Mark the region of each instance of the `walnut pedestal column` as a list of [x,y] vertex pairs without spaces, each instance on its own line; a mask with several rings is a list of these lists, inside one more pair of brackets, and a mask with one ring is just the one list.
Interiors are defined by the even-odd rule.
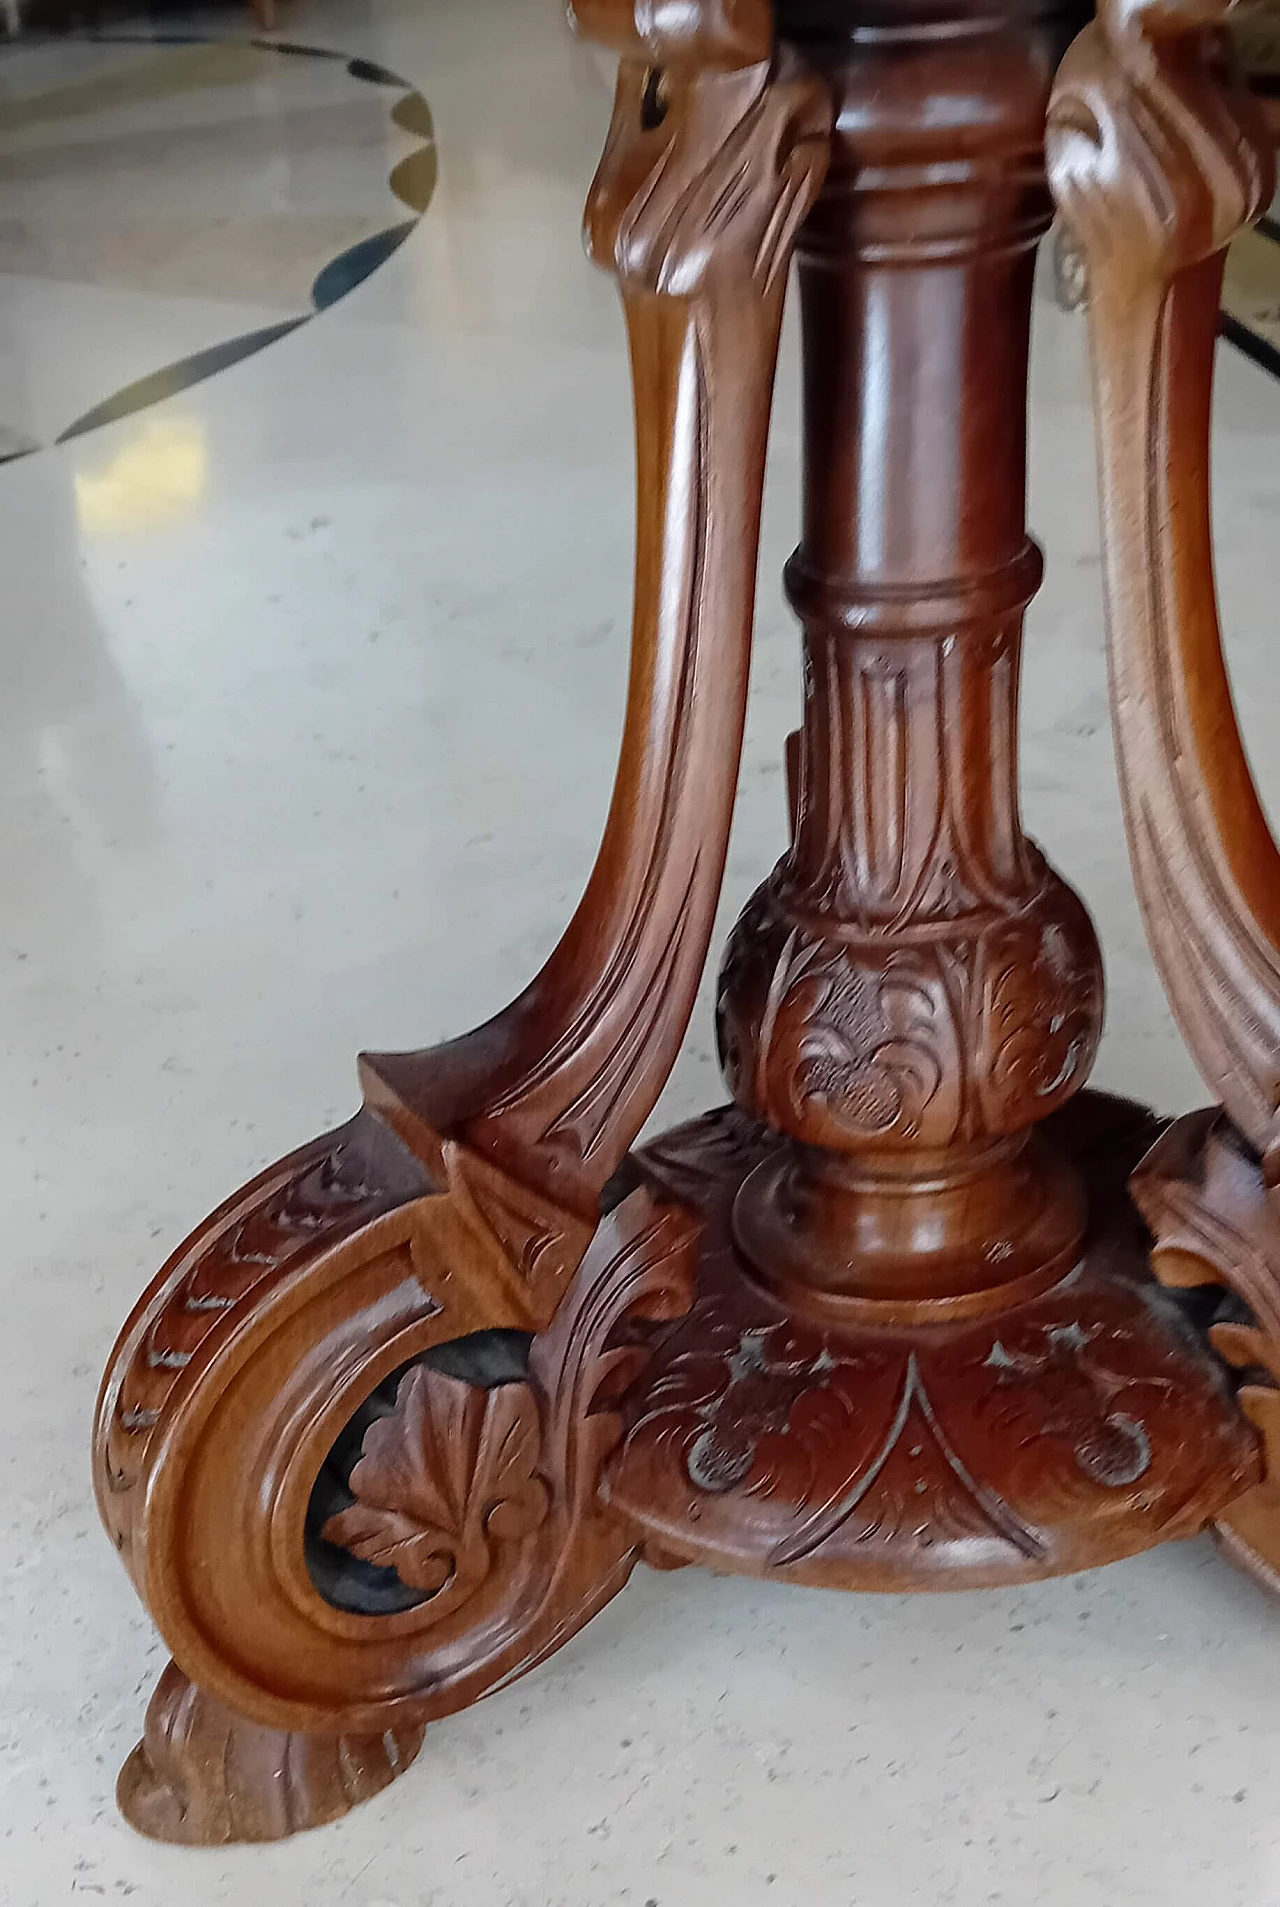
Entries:
[[1075,1260],[1087,1216],[1078,1178],[1032,1131],[1087,1079],[1102,1025],[1100,951],[1086,910],[1021,831],[1017,787],[1017,699],[1023,612],[1039,584],[1043,559],[1025,531],[1026,381],[1034,250],[1051,217],[1042,164],[1049,61],[1046,47],[1011,23],[933,46],[908,25],[825,49],[838,106],[828,184],[800,239],[806,422],[804,539],[788,570],[788,593],[804,625],[805,725],[793,745],[793,846],[733,936],[720,995],[721,1050],[737,1103],[798,1144],[752,1178],[737,1201],[735,1236],[762,1277],[794,1295],[944,1301],[955,1311],[1052,1281]]
[[[1216,1523],[1235,1557],[1280,1585],[1280,1230],[1270,1190],[1280,1177],[1280,869],[1235,732],[1213,606],[1206,477],[1215,284],[1222,245],[1265,200],[1266,168],[1216,54],[1214,0],[1108,0],[1048,99],[1072,18],[1029,0],[574,0],[576,25],[621,55],[614,121],[587,208],[588,248],[621,289],[637,398],[638,528],[630,687],[614,795],[585,897],[544,969],[496,1020],[437,1050],[362,1058],[363,1109],[240,1189],[174,1253],[121,1332],[100,1395],[94,1469],[103,1520],[172,1654],[118,1793],[143,1832],[193,1844],[272,1839],[333,1819],[404,1772],[430,1725],[538,1666],[620,1590],[641,1558],[851,1589],[977,1587],[1086,1568]],[[1191,1043],[1227,1108],[1175,1123],[1083,1090],[1102,1030],[1102,960],[1086,908],[1022,830],[1017,797],[1017,692],[1023,617],[1042,570],[1024,521],[1026,370],[1035,245],[1047,227],[1046,116],[1058,191],[1092,278],[1117,726],[1136,870],[1158,965]],[[806,463],[803,539],[786,578],[806,654],[803,723],[790,748],[791,846],[732,934],[719,990],[719,1041],[734,1103],[632,1152],[685,1036],[719,899],[742,743],[768,422],[783,304],[796,251],[803,309]]]

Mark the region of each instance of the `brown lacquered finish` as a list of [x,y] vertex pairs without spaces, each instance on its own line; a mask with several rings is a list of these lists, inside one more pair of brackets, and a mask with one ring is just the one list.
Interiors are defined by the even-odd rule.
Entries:
[[[1246,1383],[1240,1401],[1279,1457],[1276,1380],[1280,1378],[1280,1142],[1280,856],[1252,780],[1227,677],[1215,596],[1209,486],[1209,428],[1218,301],[1227,243],[1268,205],[1276,182],[1271,144],[1253,99],[1226,84],[1218,27],[1233,10],[1228,0],[1115,0],[1073,48],[1059,79],[1049,134],[1054,185],[1087,267],[1095,370],[1115,730],[1132,864],[1154,960],[1187,1044],[1225,1113],[1181,1120],[1134,1181],[1134,1192],[1156,1235],[1155,1272],[1176,1286],[1221,1285],[1234,1295],[1213,1335],[1223,1357],[1266,1381]],[[1271,1588],[1280,1587],[1280,1492],[1268,1483],[1218,1525],[1226,1548]]]
[[[1077,9],[1013,0],[575,0],[576,25],[621,54],[614,124],[586,211],[589,251],[620,283],[635,379],[639,491],[631,679],[615,793],[585,897],[545,968],[494,1022],[440,1049],[363,1058],[364,1109],[239,1191],[174,1254],[123,1330],[101,1391],[94,1467],[102,1516],[172,1655],[118,1793],[142,1832],[192,1844],[273,1839],[332,1819],[410,1764],[429,1724],[536,1666],[604,1606],[640,1558],[850,1589],[932,1589],[1024,1581],[1103,1563],[1213,1523],[1232,1556],[1280,1588],[1280,1140],[1280,862],[1251,786],[1223,669],[1209,562],[1207,421],[1220,250],[1266,197],[1268,170],[1245,103],[1222,79],[1211,0],[1105,6],[1050,91]],[[1022,618],[1042,575],[1025,512],[1026,370],[1035,246],[1049,224],[1045,123],[1059,203],[1087,262],[1095,345],[1117,732],[1135,868],[1157,963],[1191,1045],[1226,1109],[1162,1127],[1141,1109],[1083,1092],[1102,1028],[1102,960],[1085,906],[1022,830],[1016,781]],[[782,309],[794,254],[802,299],[806,452],[802,540],[786,576],[805,646],[804,710],[788,753],[792,842],[734,931],[722,968],[717,1025],[734,1105],[630,1154],[669,1073],[691,1014],[720,893],[743,733],[767,430]]]
[[1026,374],[1034,250],[1050,219],[1042,147],[1051,63],[1039,33],[1019,31],[1012,15],[952,43],[923,44],[909,25],[822,48],[838,111],[827,186],[799,242],[805,361],[806,472],[803,540],[788,570],[789,595],[805,627],[805,710],[795,761],[793,847],[749,908],[730,945],[720,992],[721,1051],[738,1104],[799,1143],[748,1181],[739,1197],[734,1228],[743,1250],[770,1282],[871,1299],[948,1300],[1055,1277],[1073,1263],[1087,1213],[1073,1174],[1028,1135],[1088,1077],[1101,1027],[1103,994],[1099,948],[1085,909],[1022,832],[1017,793],[1017,692],[1023,614],[1042,573],[1025,521]]
[[1260,1476],[1256,1441],[1230,1404],[1229,1386],[1174,1303],[1150,1283],[1145,1234],[1124,1197],[1124,1175],[1150,1141],[1155,1122],[1139,1108],[1089,1095],[1054,1123],[1056,1141],[1089,1192],[1094,1231],[1072,1278],[1041,1294],[926,1328],[863,1311],[801,1316],[755,1286],[734,1250],[728,1222],[738,1184],[778,1142],[736,1113],[717,1114],[671,1134],[637,1155],[643,1173],[702,1214],[693,1309],[671,1329],[625,1403],[626,1438],[608,1474],[608,1499],[667,1553],[725,1570],[839,1589],[967,1589],[1033,1580],[1094,1566],[1198,1530]]

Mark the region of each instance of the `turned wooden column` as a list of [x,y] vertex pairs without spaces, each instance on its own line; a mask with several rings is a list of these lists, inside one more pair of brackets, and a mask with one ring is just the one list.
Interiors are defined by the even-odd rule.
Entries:
[[796,1142],[747,1181],[736,1204],[735,1238],[754,1269],[796,1304],[930,1299],[964,1311],[1051,1280],[1076,1254],[1086,1217],[1076,1180],[1033,1130],[1086,1080],[1100,1035],[1103,995],[1099,950],[1087,912],[1022,830],[1017,790],[1017,705],[1023,614],[1041,579],[1042,557],[1025,526],[1027,356],[1035,249],[1051,218],[1042,158],[1048,91],[1066,23],[1026,4],[988,13],[851,3],[783,7],[781,25],[831,77],[838,123],[827,185],[799,240],[805,371],[804,537],[787,570],[788,593],[804,627],[804,722],[791,747],[793,844],[736,929],[724,971],[719,1014],[723,1059],[738,1102]]

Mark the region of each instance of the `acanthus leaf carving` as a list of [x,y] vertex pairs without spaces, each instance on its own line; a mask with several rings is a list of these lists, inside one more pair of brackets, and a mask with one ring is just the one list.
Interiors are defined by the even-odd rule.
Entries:
[[[1280,1209],[1257,1152],[1222,1113],[1213,1108],[1182,1116],[1161,1134],[1131,1179],[1132,1195],[1153,1233],[1152,1270],[1173,1291],[1193,1293],[1198,1324],[1233,1375],[1240,1410],[1260,1435],[1262,1460],[1261,1476],[1218,1520],[1217,1531],[1229,1555],[1273,1593],[1280,1589]],[[1213,1286],[1223,1293],[1215,1308],[1206,1312],[1202,1299]]]
[[[309,1265],[370,1227],[375,1237],[399,1206],[427,1187],[417,1163],[391,1158],[364,1116],[270,1167],[211,1215],[162,1270],[122,1338],[100,1394],[95,1449],[97,1494],[102,1517],[128,1569],[136,1569],[135,1541],[145,1493],[139,1487],[164,1440],[166,1426],[193,1366],[288,1280],[305,1276]],[[423,1292],[420,1309],[424,1318],[439,1308],[436,1299]]]
[[[608,1499],[663,1549],[732,1569],[842,1587],[891,1588],[1031,1579],[1195,1531],[1257,1481],[1256,1448],[1213,1361],[1170,1299],[1150,1283],[1138,1232],[1108,1236],[1071,1277],[1045,1291],[945,1328],[835,1312],[826,1318],[790,1310],[743,1271],[730,1215],[754,1157],[720,1151],[714,1118],[665,1136],[653,1164],[666,1181],[686,1156],[697,1171],[709,1139],[721,1195],[706,1199],[694,1307],[666,1333],[620,1405],[626,1436],[606,1471]],[[1094,1211],[1115,1208],[1119,1187],[1107,1192],[1119,1145],[1125,1171],[1148,1128],[1129,1108],[1085,1094],[1061,1134],[1096,1191]]]
[[1105,1007],[1104,981],[1093,928],[1087,913],[1070,889],[1050,874],[1036,906],[986,931],[979,968],[981,1011],[978,1072],[983,1108],[993,1125],[1007,1124],[1015,1111],[1035,1119],[1064,1102],[1089,1075],[1099,1046]]
[[[953,497],[982,496],[971,536],[938,521],[942,581],[817,578],[833,632],[825,789],[815,717],[794,803],[796,837],[819,835],[814,866],[797,851],[757,916],[765,981],[726,1041],[746,1104],[847,1156],[899,1143],[927,1156],[915,1181],[898,1157],[876,1178],[827,1159],[830,1205],[763,1204],[844,1274],[843,1243],[878,1232],[923,1296],[762,1277],[743,1180],[799,1154],[732,1114],[647,1162],[623,1158],[654,1102],[686,1024],[719,891],[741,732],[768,399],[789,248],[827,164],[829,86],[772,47],[768,0],[580,0],[580,20],[624,49],[615,125],[588,214],[593,242],[623,287],[636,374],[642,510],[629,712],[613,809],[584,904],[541,977],[499,1020],[443,1052],[368,1063],[378,1099],[366,1124],[394,1126],[414,1169],[385,1183],[331,1144],[293,1161],[200,1236],[127,1337],[116,1366],[139,1390],[110,1420],[103,1468],[127,1444],[144,1582],[177,1655],[209,1690],[169,1673],[138,1776],[154,1819],[191,1785],[209,1839],[323,1819],[397,1770],[421,1723],[524,1673],[603,1605],[642,1551],[867,1587],[1029,1579],[1200,1527],[1253,1472],[1254,1444],[1217,1369],[1148,1287],[1127,1218],[1087,1239],[1074,1163],[1043,1173],[1020,1134],[1079,1084],[1097,1037],[1096,948],[1022,833],[1013,786],[1019,623],[1040,559],[1020,537],[1016,377],[1004,386],[1002,457],[979,355],[1021,371],[1031,259],[1036,199],[1043,48],[1013,33],[976,114],[956,170],[909,158],[896,80],[850,138],[857,85],[892,71],[894,29],[839,76],[845,172],[813,227],[817,278],[845,295],[885,268],[956,271],[938,328],[907,339],[883,418],[914,412],[921,345],[964,361],[966,386],[934,437]],[[1212,192],[1160,195],[1162,152],[1146,179],[1165,260],[1213,243],[1257,185],[1242,138]],[[1136,90],[1159,73],[1161,36],[1218,19],[1226,0],[1103,1],[1116,58]],[[1267,1437],[1280,1425],[1274,1345],[1258,1321],[1219,1316],[1213,1343],[1248,1375],[1240,1404]],[[1241,935],[1188,937],[1188,960],[1223,996],[1271,952]],[[349,1557],[392,1572],[421,1599],[364,1629],[336,1591],[370,1582]],[[1156,133],[1205,152],[1232,121],[1180,93]],[[870,242],[858,197],[884,156],[899,234]],[[942,171],[964,204],[965,230],[915,215]],[[809,455],[810,490],[849,519],[850,481]],[[808,314],[820,387],[840,349],[818,299]],[[1029,1273],[992,1286],[964,1282],[1024,1242]],[[1265,1013],[1241,1031],[1224,1008],[1218,1045],[1267,1042]],[[1030,1211],[1026,1237],[991,1217],[997,1195]],[[322,1515],[359,1441],[348,1507]],[[886,487],[885,551],[910,527]],[[390,1371],[406,1371],[389,1417],[372,1423]],[[1156,801],[1141,800],[1141,851],[1162,829]],[[684,1318],[702,1271],[727,1283]],[[950,1256],[921,1242],[945,1232],[946,1201],[957,1211]],[[316,1529],[348,1556],[326,1580]],[[1007,269],[1003,350],[993,294]],[[846,339],[852,386],[872,381]],[[1150,1412],[1120,1407],[1145,1382]],[[989,1435],[986,1406],[1019,1435]],[[1202,885],[1220,875],[1197,841]],[[304,1730],[330,1732],[309,1757]]]
[[[829,1121],[850,1139],[882,1139],[890,1135],[913,1141],[928,1133],[946,1142],[958,1123],[958,1065],[951,1063],[958,1045],[945,994],[929,971],[908,952],[894,952],[877,972],[844,953],[821,959],[813,947],[800,956],[787,983],[786,1014],[795,1057],[786,1088],[791,1120],[811,1129],[815,1120]],[[950,1088],[953,1104],[940,1108],[937,1097]],[[775,1023],[775,1039],[782,1037],[782,1014]]]
[[549,1462],[575,1519],[594,1517],[601,1468],[622,1433],[615,1407],[626,1386],[649,1361],[648,1326],[658,1325],[684,1314],[692,1301],[692,1263],[701,1225],[689,1210],[641,1188],[618,1207],[609,1253],[597,1263],[585,1262],[575,1305],[564,1307],[548,1331],[535,1341],[530,1354],[530,1375],[546,1402]]
[[555,1319],[529,1348],[527,1380],[480,1386],[423,1362],[403,1376],[391,1412],[370,1425],[347,1485],[353,1502],[328,1518],[320,1532],[326,1542],[399,1577],[403,1586],[421,1592],[420,1619],[446,1638],[477,1606],[496,1611],[512,1637],[538,1632],[543,1612],[554,1610],[562,1581],[579,1574],[589,1596],[630,1567],[634,1546],[598,1501],[599,1468],[619,1437],[616,1398],[649,1357],[647,1331],[684,1310],[691,1299],[689,1257],[699,1229],[695,1216],[642,1188],[630,1194],[605,1221]]
[[1061,210],[1082,250],[1092,299],[1109,276],[1126,279],[1131,293],[1167,286],[1178,274],[1216,255],[1270,199],[1274,167],[1260,116],[1243,89],[1226,83],[1214,29],[1232,12],[1237,0],[1101,0],[1097,21],[1081,33],[1058,72],[1049,113],[1050,181]]
[[[616,1436],[615,1395],[647,1353],[634,1315],[655,1318],[688,1299],[680,1275],[697,1220],[633,1195],[601,1216],[601,1198],[664,1085],[691,1011],[722,879],[744,713],[767,425],[791,237],[821,186],[832,116],[829,86],[758,42],[770,10],[754,0],[709,5],[669,73],[647,71],[638,61],[693,21],[661,0],[647,0],[622,68],[614,132],[594,209],[632,234],[607,260],[623,288],[637,390],[641,515],[628,711],[610,817],[583,903],[544,970],[504,1014],[465,1039],[420,1054],[365,1056],[363,1126],[391,1177],[352,1187],[321,1182],[280,1218],[269,1201],[327,1152],[327,1141],[252,1187],[193,1238],[125,1332],[107,1380],[98,1453],[104,1514],[201,1696],[233,1703],[283,1737],[353,1716],[353,1732],[463,1704],[553,1650],[625,1582],[637,1545],[598,1499],[599,1464]],[[351,1432],[382,1375],[467,1332],[537,1332],[528,1382],[482,1393],[423,1365],[357,1466],[355,1500],[323,1526],[359,1559],[396,1570],[423,1601],[401,1611],[374,1691],[365,1644],[328,1618],[313,1510],[326,1435]]]
[[548,1515],[548,1489],[538,1472],[541,1436],[536,1398],[528,1386],[514,1383],[483,1391],[431,1368],[419,1367],[403,1378],[393,1413],[373,1426],[349,1482],[356,1503],[330,1519],[323,1532],[326,1540],[380,1567],[394,1569],[406,1585],[436,1596],[448,1591],[452,1600],[473,1591],[494,1566],[496,1545],[516,1543],[536,1531]]
[[595,1228],[589,1221],[535,1190],[472,1149],[449,1139],[440,1143],[445,1185],[443,1197],[421,1208],[421,1232],[432,1244],[423,1279],[430,1290],[443,1275],[470,1287],[481,1306],[500,1316],[504,1305],[513,1311],[513,1321],[537,1326],[549,1319],[581,1260]]
[[999,1391],[1011,1386],[1026,1387],[1043,1436],[1067,1441],[1080,1472],[1092,1482],[1112,1491],[1127,1488],[1141,1480],[1151,1465],[1152,1443],[1131,1395],[1144,1384],[1167,1392],[1175,1388],[1168,1378],[1150,1377],[1139,1380],[1111,1368],[1093,1347],[1100,1333],[1074,1322],[1044,1326],[1038,1346],[1010,1348],[997,1337],[986,1360]]
[[994,915],[986,912],[914,942],[860,930],[821,937],[811,915],[795,914],[784,865],[750,903],[730,942],[721,979],[717,1020],[722,1062],[738,1103],[806,1141],[852,1151],[855,1144],[934,1145],[1024,1129],[1067,1101],[1089,1075],[1101,1032],[1104,994],[1096,936],[1084,906],[1050,870],[1020,909]]

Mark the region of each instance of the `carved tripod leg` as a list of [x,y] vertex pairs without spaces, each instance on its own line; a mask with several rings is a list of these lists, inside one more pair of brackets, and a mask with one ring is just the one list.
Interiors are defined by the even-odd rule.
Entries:
[[1226,1360],[1262,1375],[1241,1392],[1241,1403],[1263,1434],[1271,1478],[1232,1509],[1219,1527],[1230,1552],[1272,1584],[1280,1580],[1280,1393],[1280,1124],[1280,858],[1253,783],[1231,695],[1217,614],[1209,498],[1209,428],[1215,342],[1225,249],[1236,232],[1267,206],[1273,186],[1272,155],[1250,99],[1226,81],[1216,28],[1231,10],[1229,0],[1106,0],[1060,70],[1051,116],[1049,173],[1063,212],[1083,250],[1089,280],[1115,729],[1131,856],[1148,936],[1159,973],[1190,1051],[1226,1110],[1179,1120],[1140,1168],[1132,1189],[1157,1238],[1153,1266],[1165,1283],[1190,1287],[1220,1283],[1231,1293],[1211,1334]]
[[175,1658],[121,1785],[121,1805],[142,1830],[189,1842],[272,1838],[333,1817],[392,1778],[416,1752],[424,1722],[464,1706],[556,1649],[625,1582],[637,1539],[594,1495],[616,1384],[635,1369],[633,1317],[664,1317],[685,1303],[693,1219],[644,1189],[601,1198],[657,1098],[682,1038],[703,964],[723,870],[743,723],[767,421],[790,246],[825,167],[831,107],[822,84],[771,58],[769,9],[751,3],[677,8],[669,30],[651,7],[596,3],[580,11],[624,52],[614,123],[587,213],[593,252],[621,281],[636,379],[640,505],[631,687],[615,795],[594,875],[565,938],[527,992],[491,1025],[437,1052],[364,1059],[365,1108],[350,1125],[276,1165],[212,1216],[173,1257],[124,1329],[104,1382],[94,1456],[102,1515]]

